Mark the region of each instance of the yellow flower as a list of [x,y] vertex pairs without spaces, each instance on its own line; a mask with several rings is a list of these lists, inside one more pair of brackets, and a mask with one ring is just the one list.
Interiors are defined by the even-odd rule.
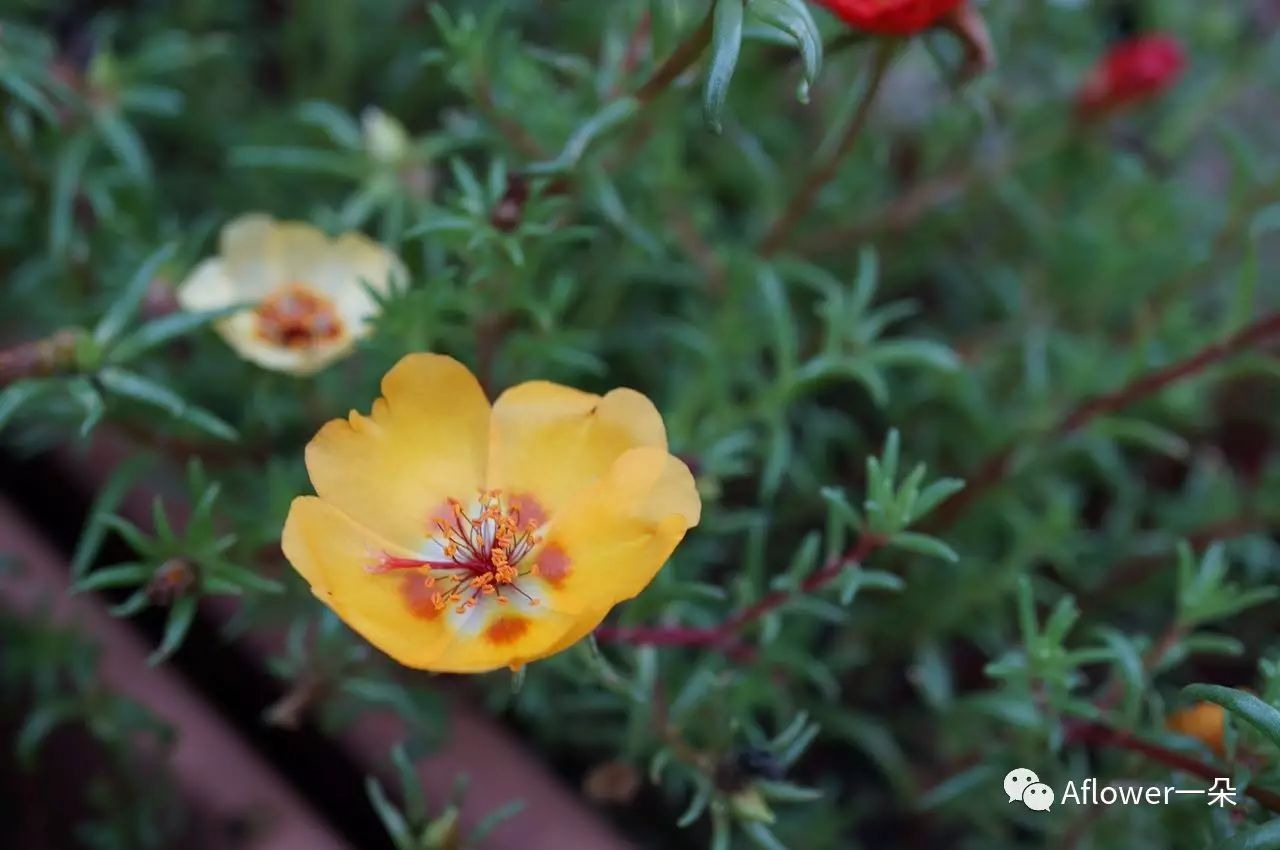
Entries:
[[232,221],[221,231],[219,256],[202,261],[179,287],[176,296],[184,309],[192,311],[219,310],[243,303],[250,307],[216,323],[216,328],[230,346],[242,357],[268,369],[299,375],[310,375],[350,352],[357,340],[366,335],[378,305],[365,286],[380,294],[407,278],[402,262],[386,248],[358,233],[347,233],[333,240],[311,225],[295,222],[278,222],[266,215],[250,214]]
[[1166,719],[1166,727],[1171,731],[1199,740],[1211,750],[1220,755],[1224,752],[1224,741],[1226,712],[1222,706],[1208,702],[1199,702],[1171,714]]
[[491,407],[475,377],[457,361],[441,355],[417,354],[404,357],[382,380],[382,394],[368,417],[355,412],[325,425],[306,448],[307,469],[318,496],[300,496],[292,504],[283,534],[284,554],[320,599],[373,644],[406,666],[444,672],[478,672],[522,664],[557,653],[588,635],[616,603],[635,596],[649,583],[687,531],[699,521],[701,505],[690,470],[668,452],[664,424],[650,400],[633,390],[616,389],[601,397],[547,382],[528,382],[505,391]]

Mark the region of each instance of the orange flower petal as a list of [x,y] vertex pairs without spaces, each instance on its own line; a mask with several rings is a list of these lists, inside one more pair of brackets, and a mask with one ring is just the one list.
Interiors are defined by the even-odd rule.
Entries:
[[454,639],[447,620],[433,607],[424,607],[410,575],[393,573],[372,574],[369,570],[383,554],[411,557],[412,553],[361,526],[334,507],[315,497],[299,497],[292,503],[281,541],[286,558],[310,584],[314,594],[336,612],[345,622],[380,649],[408,667],[427,668]]
[[549,515],[606,476],[614,462],[629,449],[647,446],[665,451],[667,443],[663,421],[651,402],[641,394],[630,389],[617,389],[602,397],[547,382],[528,382],[504,391],[494,404],[490,455],[489,486],[511,493],[530,494]]
[[431,517],[448,498],[466,499],[477,493],[485,481],[490,407],[479,384],[467,369],[452,358],[431,354],[405,356],[382,380],[383,397],[375,401],[370,417],[353,412],[347,420],[335,420],[326,424],[306,448],[306,463],[317,494],[359,523],[402,546],[415,551],[430,532]]
[[689,529],[699,521],[701,507],[693,476],[683,462],[659,448],[637,448],[624,453],[610,469],[606,477],[574,499],[554,516],[542,546],[534,555],[538,581],[536,594],[546,595],[546,604],[554,610],[582,618],[589,611],[606,611],[617,602],[637,595],[651,580]]

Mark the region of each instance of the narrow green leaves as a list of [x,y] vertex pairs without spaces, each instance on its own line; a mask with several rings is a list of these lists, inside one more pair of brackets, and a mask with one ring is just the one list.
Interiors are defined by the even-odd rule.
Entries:
[[136,313],[159,269],[174,253],[174,245],[164,245],[155,251],[148,257],[99,321],[93,332],[93,340],[100,345],[104,345],[117,338],[124,329],[127,323]]
[[190,595],[178,598],[171,606],[160,646],[148,657],[148,664],[152,666],[158,665],[170,657],[182,644],[194,621],[198,605],[198,596]]
[[404,816],[389,799],[381,783],[375,777],[366,777],[366,792],[374,809],[397,850],[413,847],[413,840],[408,823]]
[[108,360],[114,363],[125,363],[146,352],[183,336],[209,323],[230,315],[243,308],[237,305],[220,310],[204,312],[192,312],[180,311],[148,322],[118,341],[108,352]]
[[628,97],[610,102],[587,119],[571,135],[559,155],[552,160],[534,164],[528,167],[529,173],[541,175],[558,174],[570,171],[580,162],[591,146],[604,136],[629,121],[639,110],[640,102],[634,98]]
[[823,46],[820,31],[806,3],[801,0],[751,0],[748,6],[748,17],[781,33],[799,49],[802,58],[804,74],[798,93],[800,101],[808,103],[809,91],[820,71],[823,58]]
[[161,410],[179,420],[220,439],[232,441],[238,437],[235,429],[214,414],[190,404],[170,389],[148,378],[116,367],[106,367],[99,372],[99,382],[110,392],[127,399]]
[[715,7],[713,31],[711,45],[711,59],[704,85],[703,98],[703,109],[705,118],[715,132],[722,132],[722,116],[730,85],[740,55],[745,13],[743,0],[718,0]]
[[1227,580],[1228,563],[1223,545],[1219,542],[1210,545],[1198,560],[1190,545],[1183,541],[1178,546],[1178,587],[1177,596],[1179,621],[1185,627],[1192,627],[1231,616],[1248,608],[1273,600],[1280,592],[1274,585],[1246,588]]
[[898,476],[901,450],[899,432],[893,428],[888,434],[881,457],[868,457],[866,463],[867,497],[864,508],[870,527],[878,533],[888,536],[891,544],[913,551],[950,560],[956,560],[955,552],[939,540],[903,530],[925,516],[949,496],[959,491],[964,485],[961,480],[948,478],[938,480],[925,485],[927,470],[923,464],[918,464],[899,481]]
[[47,380],[32,379],[15,383],[0,391],[0,430],[3,430],[8,421],[16,415],[21,408],[52,389],[54,382]]
[[889,537],[889,545],[902,549],[951,562],[959,561],[959,556],[954,549],[942,541],[934,537],[914,532],[899,532]]
[[1280,817],[1244,832],[1216,845],[1214,850],[1280,850]]
[[1268,738],[1275,746],[1280,747],[1280,710],[1257,697],[1241,690],[1210,684],[1196,684],[1187,687],[1182,691],[1189,697],[1214,703],[1221,706],[1248,723]]

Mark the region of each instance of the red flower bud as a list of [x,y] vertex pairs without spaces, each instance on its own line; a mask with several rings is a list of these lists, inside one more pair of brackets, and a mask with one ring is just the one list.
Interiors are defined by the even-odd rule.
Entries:
[[1154,34],[1128,40],[1115,45],[1087,76],[1077,96],[1077,110],[1083,117],[1098,117],[1154,97],[1170,87],[1182,75],[1186,62],[1184,50],[1175,38],[1166,34]]
[[818,0],[819,4],[827,8],[843,20],[855,28],[876,34],[902,36],[913,34],[933,26],[939,19],[963,5],[966,0]]

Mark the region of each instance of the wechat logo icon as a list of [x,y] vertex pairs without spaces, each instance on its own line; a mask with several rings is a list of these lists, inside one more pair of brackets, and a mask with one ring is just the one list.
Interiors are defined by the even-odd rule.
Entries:
[[1033,771],[1023,768],[1012,769],[1004,778],[1003,787],[1009,802],[1021,801],[1030,809],[1038,811],[1049,811],[1055,800],[1055,791],[1040,781],[1038,775]]

